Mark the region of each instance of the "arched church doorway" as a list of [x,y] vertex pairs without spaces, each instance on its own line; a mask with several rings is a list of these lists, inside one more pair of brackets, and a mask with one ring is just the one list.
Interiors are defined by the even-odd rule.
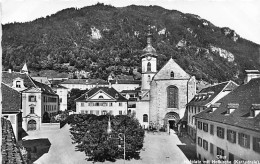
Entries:
[[29,119],[28,123],[27,127],[28,125],[27,129],[28,131],[32,130],[36,130],[36,124],[37,124],[35,120],[30,120]]
[[178,114],[175,112],[170,112],[166,113],[164,120],[164,125],[167,127],[167,131],[168,133],[170,129],[172,129],[176,131],[178,130],[178,128],[177,123],[178,123],[180,119],[179,114]]

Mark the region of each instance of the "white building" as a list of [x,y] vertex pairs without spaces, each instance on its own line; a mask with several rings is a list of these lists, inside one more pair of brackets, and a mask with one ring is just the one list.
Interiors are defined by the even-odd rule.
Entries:
[[260,78],[252,79],[249,83],[239,86],[233,91],[206,109],[195,116],[197,124],[197,140],[196,149],[198,158],[205,161],[210,160],[230,161],[235,163],[238,162],[260,160],[260,89]]
[[187,108],[188,118],[187,116],[188,133],[191,138],[195,141],[196,141],[196,130],[195,119],[194,115],[199,113],[207,108],[212,104],[213,104],[228,94],[235,89],[238,85],[232,81],[228,81],[226,82],[220,83],[203,89],[196,95],[194,97],[187,105],[186,110]]
[[54,92],[59,96],[59,109],[60,111],[64,111],[67,110],[67,102],[68,92],[68,88],[65,87],[58,84],[51,84],[51,87]]
[[46,121],[43,117],[45,112],[46,117],[50,117],[56,115],[58,111],[59,104],[58,99],[58,95],[54,93],[52,89],[48,86],[34,80],[25,72],[25,73],[6,71],[2,71],[2,82],[6,85],[21,93],[22,93],[22,117],[23,121],[22,123],[22,127],[25,131],[32,130],[39,130],[42,122]]
[[128,106],[127,99],[125,98],[118,92],[112,87],[101,87],[97,86],[97,87],[91,89],[87,92],[75,100],[76,102],[76,113],[102,115],[109,113],[112,115],[126,115],[127,113],[127,108]]

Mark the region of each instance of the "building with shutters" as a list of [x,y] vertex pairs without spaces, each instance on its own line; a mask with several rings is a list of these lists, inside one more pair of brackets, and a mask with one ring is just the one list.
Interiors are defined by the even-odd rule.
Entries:
[[22,127],[25,131],[32,130],[39,130],[42,123],[45,122],[45,117],[49,121],[51,117],[57,114],[59,109],[59,98],[49,86],[42,83],[36,81],[31,78],[27,71],[13,72],[11,70],[7,71],[2,71],[2,82],[7,86],[21,93],[22,97],[21,96],[22,105],[21,109],[22,115]]
[[260,160],[260,78],[250,79],[248,83],[239,86],[227,95],[198,114],[195,115],[197,127],[196,149],[198,158],[202,160],[216,160],[218,159],[232,161],[247,161]]
[[126,98],[125,98],[117,91],[112,87],[111,86],[107,87],[102,87],[96,86],[75,100],[76,102],[76,113],[80,114],[87,114],[104,115],[108,114],[108,113],[112,115],[126,115],[127,113],[128,103]]
[[188,134],[195,142],[196,140],[196,130],[195,119],[194,115],[199,113],[207,108],[212,104],[213,104],[228,94],[232,91],[238,86],[235,82],[231,81],[226,81],[228,82],[224,82],[207,87],[203,89],[197,94],[194,97],[186,106],[186,109],[188,114],[187,118],[187,122],[188,128],[187,127]]

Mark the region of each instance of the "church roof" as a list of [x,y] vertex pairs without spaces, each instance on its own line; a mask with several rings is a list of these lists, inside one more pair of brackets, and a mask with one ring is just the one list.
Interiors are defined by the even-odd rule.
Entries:
[[148,55],[156,57],[158,56],[154,47],[153,48],[151,41],[152,43],[152,33],[151,35],[150,30],[147,37],[147,45],[143,50],[144,54],[141,56],[142,58]]
[[20,92],[17,91],[7,85],[3,83],[1,83],[2,99],[2,111],[3,113],[16,112],[20,112],[20,110],[22,107],[21,97],[22,97]]
[[[249,83],[239,86],[233,91],[215,103],[219,105],[216,105],[217,109],[213,111],[212,111],[211,107],[208,108],[196,115],[194,117],[199,118],[230,125],[244,128],[249,129],[260,132],[260,114],[259,114],[254,117],[250,117],[250,113],[252,109],[257,108],[255,109],[260,110],[260,78],[256,78],[258,79],[252,79]],[[230,107],[235,109],[232,113],[228,114],[227,115],[227,111]]]

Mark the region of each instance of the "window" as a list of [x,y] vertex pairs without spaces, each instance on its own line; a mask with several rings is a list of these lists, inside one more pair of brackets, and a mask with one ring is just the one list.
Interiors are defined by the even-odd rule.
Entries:
[[242,133],[238,133],[238,141],[239,145],[246,148],[250,148],[250,136]]
[[107,103],[105,102],[101,104],[103,105],[101,106],[107,106]]
[[30,114],[34,114],[34,107],[30,107]]
[[122,106],[122,102],[119,102],[119,106]]
[[148,122],[148,116],[149,115],[145,114],[143,116],[143,122]]
[[198,129],[200,129],[201,131],[202,127],[202,122],[198,121]]
[[202,146],[202,138],[198,137],[198,144],[201,148]]
[[214,135],[214,125],[211,124],[210,127],[210,134]]
[[236,132],[228,129],[227,132],[227,140],[231,142],[232,143],[236,143]]
[[260,153],[260,138],[253,137],[253,150],[259,153]]
[[167,94],[168,108],[178,108],[178,88],[175,86],[169,86],[167,89]]
[[93,102],[89,102],[88,105],[89,106],[94,106],[94,103]]
[[224,150],[218,147],[217,148],[217,155],[222,156],[224,156]]
[[214,146],[211,142],[210,144],[210,153],[213,154],[214,154]]
[[175,72],[171,71],[170,76],[172,78],[174,78],[174,73]]
[[205,140],[203,140],[203,148],[206,150],[208,150],[208,142]]
[[82,101],[81,106],[82,107],[84,107],[84,103]]
[[103,112],[102,110],[102,115],[106,115],[107,113],[108,112],[104,110]]
[[113,106],[113,103],[109,103],[109,106]]
[[16,81],[16,88],[21,88],[21,81]]
[[119,114],[120,115],[122,115],[122,111],[120,109]]
[[92,110],[90,110],[90,114],[93,114],[94,111]]
[[96,111],[96,115],[99,115],[99,111]]
[[62,103],[62,98],[59,98],[59,102]]
[[118,98],[118,94],[116,92],[115,97],[117,100]]
[[203,131],[208,132],[208,124],[207,123],[203,123]]
[[97,98],[101,99],[104,99],[103,95],[101,95]]
[[149,74],[148,76],[148,82],[152,81],[151,80],[151,78]]
[[99,106],[99,103],[97,102],[96,101],[95,106]]
[[88,114],[88,112],[89,111],[85,110],[85,114]]
[[36,96],[32,95],[30,95],[29,98],[29,102],[36,102]]
[[224,128],[218,127],[217,128],[217,136],[220,138],[224,139]]
[[147,71],[151,71],[151,63],[149,61],[147,64]]

